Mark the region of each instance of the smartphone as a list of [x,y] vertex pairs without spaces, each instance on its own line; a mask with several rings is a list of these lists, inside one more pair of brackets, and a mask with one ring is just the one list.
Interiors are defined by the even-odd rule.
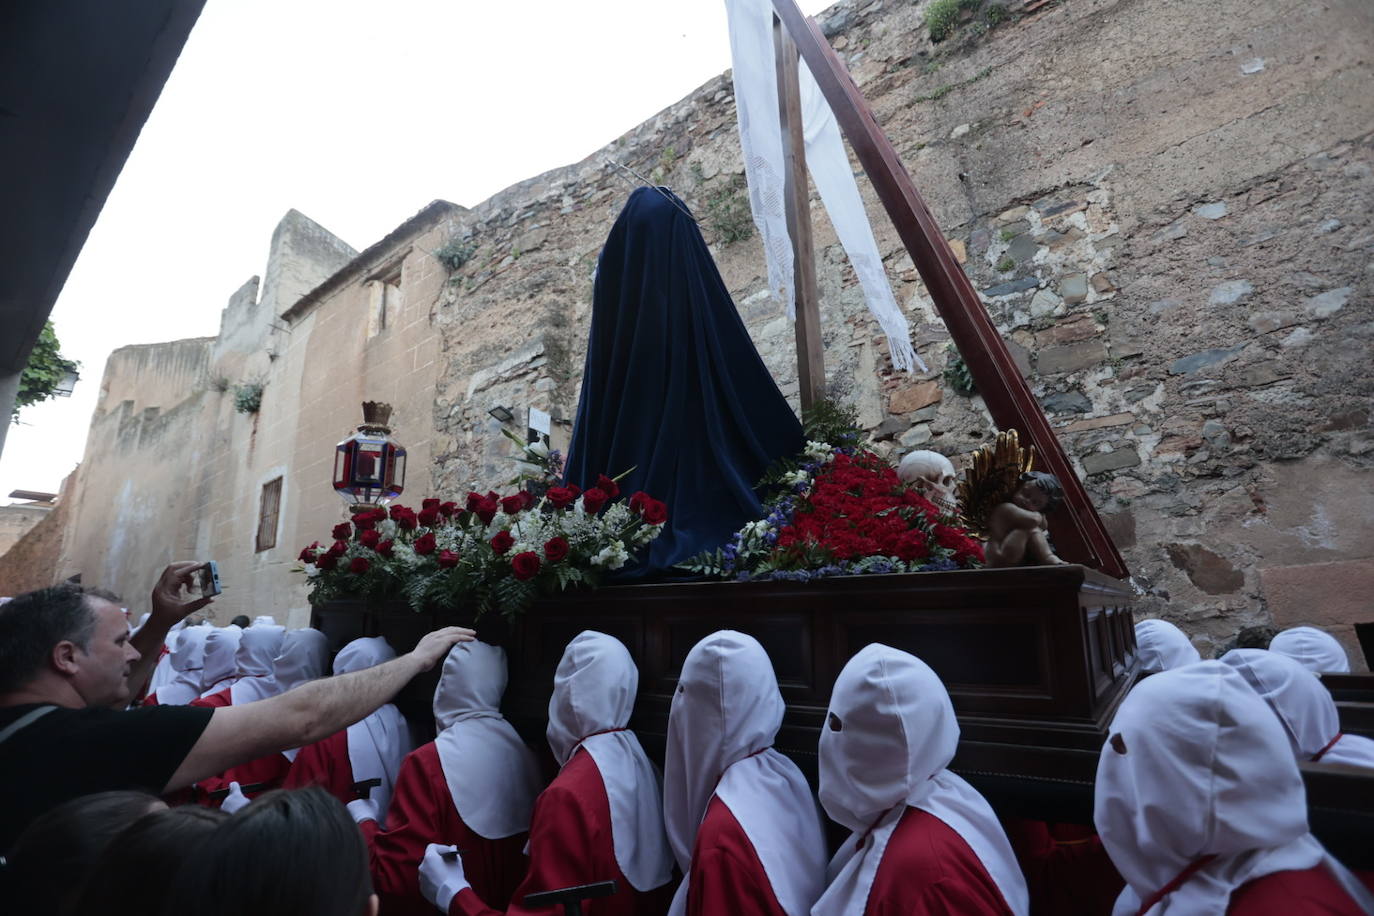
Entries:
[[220,595],[222,591],[217,562],[208,560],[200,569],[200,589],[202,597],[212,597]]

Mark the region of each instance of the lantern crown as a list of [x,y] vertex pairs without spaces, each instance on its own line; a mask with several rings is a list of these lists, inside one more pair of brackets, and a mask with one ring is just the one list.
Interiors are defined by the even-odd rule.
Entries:
[[393,407],[389,404],[372,401],[362,402],[364,422],[358,429],[363,430],[375,430],[386,433],[390,432],[389,423]]

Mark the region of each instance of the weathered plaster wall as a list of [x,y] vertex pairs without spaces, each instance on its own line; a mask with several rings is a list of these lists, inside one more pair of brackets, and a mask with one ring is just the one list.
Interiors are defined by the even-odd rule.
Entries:
[[38,506],[22,504],[0,506],[0,558],[4,555],[8,550],[51,513],[51,506]]
[[60,496],[55,507],[43,511],[38,521],[19,538],[0,554],[0,596],[12,596],[54,583],[54,570],[58,568],[64,536],[69,525],[70,497],[75,473],[63,481]]

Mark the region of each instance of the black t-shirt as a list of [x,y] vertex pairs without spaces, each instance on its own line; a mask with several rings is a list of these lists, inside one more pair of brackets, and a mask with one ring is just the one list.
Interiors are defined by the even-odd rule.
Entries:
[[[99,708],[54,708],[0,742],[0,851],[7,850],[31,820],[60,803],[86,794],[114,790],[138,789],[160,794],[210,722],[214,709],[184,706],[152,706],[123,711]],[[37,704],[0,707],[0,731],[36,708]]]

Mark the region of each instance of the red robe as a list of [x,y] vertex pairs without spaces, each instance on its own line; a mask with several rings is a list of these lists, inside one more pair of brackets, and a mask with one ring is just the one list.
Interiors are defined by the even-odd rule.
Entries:
[[[613,896],[583,902],[585,916],[661,916],[666,913],[675,889],[674,881],[647,892],[639,892],[630,885],[615,860],[609,802],[599,769],[590,755],[580,748],[536,802],[531,826],[529,872],[512,897],[512,905],[505,911],[508,916],[562,916],[562,906],[528,909],[520,905],[526,895],[614,879],[619,891]],[[500,911],[486,906],[470,888],[455,895],[449,909],[450,916],[500,916]]]
[[345,805],[359,797],[354,788],[355,781],[348,752],[346,728],[317,743],[300,749],[283,783],[283,788],[292,789],[313,785],[321,786]]
[[[456,846],[461,850],[465,874],[482,903],[504,910],[524,875],[528,864],[523,852],[528,836],[526,832],[495,840],[485,839],[466,826],[453,804],[435,743],[429,742],[406,756],[399,772],[383,830],[375,822],[365,821],[361,826],[369,844],[373,880],[385,914],[413,914],[417,916],[435,916],[435,907],[420,894],[418,868],[429,842]],[[296,776],[294,767],[287,787]]]
[[193,700],[188,706],[211,708],[227,707],[232,705],[232,698],[230,692],[230,688],[226,688],[216,693]]
[[865,912],[867,916],[1011,916],[1012,912],[991,876],[966,841],[943,821],[928,812],[908,807],[890,838],[872,884]]
[[1251,881],[1233,892],[1226,912],[1229,916],[1360,916],[1362,910],[1324,869],[1319,866],[1308,870],[1276,872]]
[[1099,916],[1111,913],[1115,901],[1124,887],[1124,882],[1092,827],[1070,824],[1051,824],[1041,821],[1009,819],[1003,823],[1027,883],[1032,916]]
[[687,909],[689,916],[716,916],[729,913],[733,916],[787,916],[775,896],[771,883],[755,850],[744,830],[727,805],[713,795],[698,831],[694,845],[688,890]]

